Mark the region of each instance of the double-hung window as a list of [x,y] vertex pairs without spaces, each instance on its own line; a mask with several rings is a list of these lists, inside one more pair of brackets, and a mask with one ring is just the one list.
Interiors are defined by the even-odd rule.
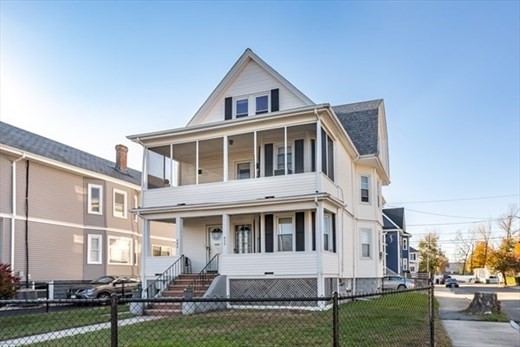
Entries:
[[108,237],[108,260],[109,264],[118,264],[127,265],[131,264],[131,239],[124,237]]
[[244,163],[238,163],[237,166],[237,179],[246,179],[251,178],[251,174],[250,163],[248,162]]
[[324,229],[323,233],[324,237],[323,242],[323,246],[325,251],[334,251],[333,241],[333,225],[332,220],[333,216],[330,214],[325,214],[324,217]]
[[366,229],[364,228],[360,230],[361,248],[361,257],[364,258],[370,258],[371,256],[371,229]]
[[403,238],[403,250],[407,250],[408,248],[408,240],[407,238]]
[[[275,175],[284,175],[285,173],[285,147],[282,146],[277,148],[277,168],[275,172]],[[292,150],[291,146],[287,146],[287,163],[288,173],[291,174],[292,172]]]
[[403,271],[408,271],[408,259],[404,258],[402,260],[403,265],[402,263],[402,267]]
[[127,192],[121,190],[115,189],[113,191],[113,215],[114,217],[123,218],[127,219]]
[[152,245],[152,256],[171,256],[173,255],[173,251],[172,247],[159,245]]
[[293,236],[294,232],[293,217],[282,217],[278,219],[278,251],[293,251]]
[[87,244],[87,264],[102,264],[102,235],[90,234],[88,235]]
[[361,202],[368,203],[370,202],[369,197],[369,176],[367,176],[363,175],[362,177],[361,175],[361,181],[360,183],[361,187],[360,191],[361,195]]
[[248,99],[246,98],[242,99],[240,99],[236,100],[236,118],[244,117],[248,116]]
[[269,109],[269,99],[268,95],[263,95],[259,96],[256,96],[255,101],[256,113],[257,115],[260,114],[268,113]]
[[334,182],[334,143],[331,137],[327,133],[324,129],[321,129],[321,146],[322,146],[321,150],[322,158],[321,157],[322,165],[322,172],[328,176]]
[[93,184],[88,184],[88,202],[87,200],[88,208],[88,214],[95,214],[102,215],[103,207],[103,188],[101,185]]

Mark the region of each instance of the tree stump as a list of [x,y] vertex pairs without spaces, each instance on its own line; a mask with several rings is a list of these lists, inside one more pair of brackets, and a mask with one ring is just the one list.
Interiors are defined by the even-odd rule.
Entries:
[[497,298],[497,294],[488,292],[476,292],[472,301],[468,307],[465,311],[469,313],[479,315],[496,313],[500,313],[501,309],[501,305],[499,300]]

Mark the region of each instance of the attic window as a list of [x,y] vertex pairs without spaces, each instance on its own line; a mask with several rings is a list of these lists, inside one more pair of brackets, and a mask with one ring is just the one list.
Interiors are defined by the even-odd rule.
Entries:
[[260,114],[267,113],[269,109],[268,103],[269,100],[268,95],[264,95],[260,96],[257,96],[256,99],[256,114]]
[[236,101],[236,118],[244,117],[248,116],[248,99],[241,99]]

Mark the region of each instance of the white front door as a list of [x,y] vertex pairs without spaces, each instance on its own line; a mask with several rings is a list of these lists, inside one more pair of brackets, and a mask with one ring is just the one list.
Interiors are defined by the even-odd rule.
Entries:
[[223,233],[221,225],[213,225],[207,227],[208,233],[208,261],[212,259],[216,254],[222,253],[223,249]]

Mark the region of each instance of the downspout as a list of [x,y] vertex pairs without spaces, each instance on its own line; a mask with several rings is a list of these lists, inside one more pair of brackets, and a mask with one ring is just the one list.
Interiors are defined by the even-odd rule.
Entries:
[[28,241],[29,231],[28,221],[29,213],[29,169],[30,165],[28,160],[26,160],[26,173],[25,196],[25,258],[26,262],[25,266],[26,288],[29,288],[29,250],[29,239]]
[[16,163],[21,160],[25,159],[26,154],[22,152],[22,156],[12,161],[12,188],[11,192],[12,198],[12,207],[11,230],[11,235],[10,240],[11,244],[10,251],[10,262],[11,270],[14,274],[15,266],[15,228],[16,224],[15,223],[17,206],[16,197]]

